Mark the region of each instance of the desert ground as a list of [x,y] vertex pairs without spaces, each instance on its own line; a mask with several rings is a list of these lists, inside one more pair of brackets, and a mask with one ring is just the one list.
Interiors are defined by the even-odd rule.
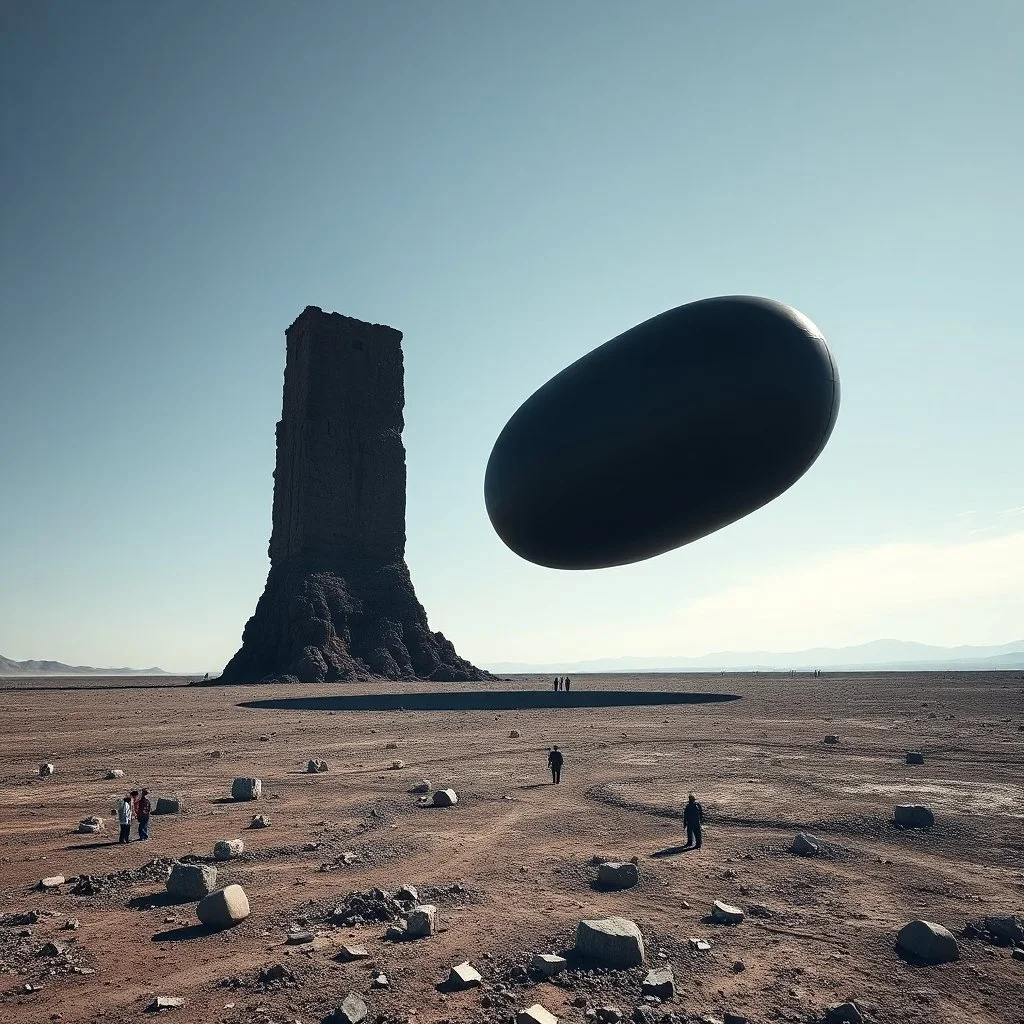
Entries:
[[[536,1002],[567,1023],[616,1018],[598,1007],[617,1007],[625,1020],[821,1021],[828,1005],[854,998],[868,1022],[1024,1022],[1024,964],[1005,947],[963,932],[971,921],[1024,910],[1024,677],[1019,673],[893,674],[576,676],[572,692],[624,689],[731,693],[732,702],[628,707],[350,711],[243,708],[240,703],[278,697],[464,690],[471,686],[384,684],[278,687],[185,687],[176,679],[0,680],[0,1020],[7,1022],[120,1022],[146,1019],[155,996],[184,997],[183,1005],[159,1015],[176,1024],[321,1021],[352,991],[366,1000],[368,1022],[505,1022]],[[211,862],[215,840],[244,838],[244,855],[218,865],[218,886],[239,882],[250,897],[252,916],[232,929],[214,933],[198,925],[194,903],[171,904],[163,886],[171,860]],[[614,915],[635,921],[645,937],[647,966],[623,971],[595,969],[570,957],[569,969],[548,982],[527,971],[533,954],[571,949],[578,921]],[[437,933],[414,941],[386,941],[386,921],[342,926],[333,912],[352,892],[407,886],[438,908]],[[113,805],[128,788],[181,798],[181,812],[152,818],[151,840],[118,847]],[[894,949],[897,930],[917,917],[943,924],[958,937],[961,959],[938,967],[909,963]],[[595,860],[638,858],[640,884],[621,892],[597,889]],[[683,844],[682,804],[692,789],[708,816],[702,850],[651,855]],[[660,1007],[644,1003],[640,986],[648,968],[673,967],[677,995]],[[894,803],[930,804],[937,821],[931,830],[901,830],[892,821]],[[421,779],[460,794],[454,808],[423,807],[409,789]],[[449,969],[468,959],[484,978],[475,990],[445,991]],[[519,677],[473,686],[488,690],[551,691],[551,678]],[[264,792],[256,803],[230,800],[235,776],[259,776]],[[707,915],[718,898],[747,911],[739,925],[714,924]],[[562,784],[554,787],[545,766],[548,748],[557,742],[566,754]],[[788,850],[799,829],[819,837],[820,855],[801,858]],[[91,814],[104,817],[108,829],[98,836],[77,834],[78,822]],[[343,963],[344,944],[366,946],[368,959]],[[314,942],[286,944],[296,927],[314,934]],[[67,881],[45,892],[39,880],[58,874]],[[923,751],[924,765],[905,764],[907,749]],[[307,774],[310,758],[325,759],[327,772]],[[55,775],[39,778],[40,762],[53,762]],[[690,938],[707,939],[710,951],[694,951]],[[270,827],[249,829],[259,812]],[[372,987],[380,971],[390,987]]]

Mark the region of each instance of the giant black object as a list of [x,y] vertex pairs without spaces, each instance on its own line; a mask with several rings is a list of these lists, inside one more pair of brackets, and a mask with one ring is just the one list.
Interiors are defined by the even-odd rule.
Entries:
[[840,389],[837,367],[818,328],[803,314],[778,302],[758,297],[732,296],[705,299],[672,309],[641,323],[577,360],[542,386],[513,415],[495,442],[485,473],[485,501],[489,517],[501,539],[522,558],[553,568],[589,569],[629,563],[657,555],[711,533],[769,502],[790,487],[814,462],[830,436],[838,414]]

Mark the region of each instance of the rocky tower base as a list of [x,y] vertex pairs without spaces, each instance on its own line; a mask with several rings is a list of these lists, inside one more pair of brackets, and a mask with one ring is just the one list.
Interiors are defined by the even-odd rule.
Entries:
[[450,641],[429,629],[426,613],[416,597],[405,559],[405,451],[402,443],[404,391],[401,333],[387,326],[370,324],[308,306],[288,330],[282,420],[278,423],[270,571],[265,590],[243,632],[242,646],[217,682],[330,681],[375,677],[445,681],[481,680],[490,676],[459,657]]

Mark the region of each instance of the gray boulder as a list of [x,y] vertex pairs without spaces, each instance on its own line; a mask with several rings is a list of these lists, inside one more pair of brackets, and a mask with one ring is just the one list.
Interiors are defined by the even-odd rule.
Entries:
[[78,828],[79,834],[96,834],[104,830],[104,825],[103,819],[96,816],[90,816],[80,821]]
[[582,957],[615,968],[621,969],[643,964],[645,957],[643,938],[637,925],[632,921],[619,917],[610,917],[605,919],[585,920],[578,923],[574,950]]
[[111,780],[120,779],[124,777],[124,771],[120,769],[109,769],[106,775],[106,779]]
[[743,911],[739,908],[721,901],[715,901],[713,905],[712,914],[712,918],[719,923],[732,924],[738,924],[743,922],[745,916]]
[[320,759],[310,759],[307,764],[307,773],[322,773],[328,771],[328,764],[324,761]]
[[404,885],[394,893],[394,899],[404,902],[411,902],[415,904],[419,904],[419,896],[418,891],[414,886],[408,885]]
[[270,820],[268,816],[264,814],[259,814],[252,817],[249,828],[252,829],[262,829],[270,826]]
[[830,745],[838,744],[840,741],[840,737],[834,734],[830,734],[825,736],[823,742]]
[[367,1018],[367,1006],[356,993],[350,993],[338,1007],[325,1019],[324,1024],[360,1024]]
[[410,792],[416,794],[425,794],[430,792],[432,787],[428,780],[422,780],[411,787]]
[[259,799],[262,788],[262,783],[260,779],[248,777],[238,777],[233,780],[231,792],[232,799],[239,801],[249,801]]
[[548,1011],[541,1004],[537,1003],[526,1009],[518,1011],[515,1016],[515,1024],[558,1024],[558,1018]]
[[942,926],[932,922],[917,919],[905,925],[897,935],[896,944],[898,949],[910,958],[928,964],[939,964],[958,960],[960,956],[958,944],[952,933]]
[[984,922],[985,928],[995,937],[1011,945],[1024,945],[1024,917],[1015,915],[996,915],[985,917]]
[[199,901],[215,890],[217,881],[217,869],[213,865],[174,863],[171,868],[166,883],[166,890],[171,897],[181,902]]
[[532,969],[538,973],[546,977],[552,977],[558,974],[567,968],[567,960],[560,956],[553,954],[542,954],[538,953],[533,956],[531,963]]
[[832,1004],[827,1008],[823,1018],[824,1024],[862,1024],[863,1016],[858,1006],[852,1001]]
[[652,996],[664,1001],[671,1000],[675,996],[674,978],[672,969],[670,965],[652,970],[646,975],[642,984],[642,996]]
[[459,799],[456,793],[453,789],[446,789],[435,792],[433,796],[433,802],[434,806],[443,807],[448,807],[456,805]]
[[168,996],[157,996],[153,1000],[146,1008],[148,1012],[159,1012],[165,1010],[180,1008],[184,1005],[185,1001],[184,997]]
[[51,763],[41,763],[39,766],[39,776],[43,778],[52,777],[55,773],[55,766]]
[[44,877],[39,883],[39,889],[48,890],[56,889],[65,884],[65,876],[60,875]]
[[924,805],[908,804],[902,804],[894,806],[894,820],[896,825],[905,828],[931,828],[934,824],[934,815],[930,807]]
[[153,813],[159,815],[177,813],[180,811],[180,800],[176,798],[172,798],[158,797]]
[[818,854],[820,850],[820,841],[815,837],[806,833],[801,832],[796,835],[790,848],[793,853],[804,856],[812,856]]
[[467,961],[456,966],[451,969],[447,983],[450,988],[462,990],[478,986],[482,983],[482,975]]
[[639,874],[637,865],[630,862],[621,862],[611,861],[601,863],[598,868],[598,885],[604,889],[621,890],[636,886],[639,881]]
[[437,925],[437,911],[435,905],[417,905],[408,915],[405,933],[407,938],[424,938],[433,935]]
[[390,770],[398,770],[406,768],[406,763],[402,760],[399,759],[392,762],[389,767]]
[[229,860],[240,856],[244,851],[244,841],[241,839],[232,839],[230,840],[222,840],[215,843],[213,850],[214,859],[221,861]]
[[924,764],[924,756],[922,752],[918,751],[912,751],[908,750],[906,753],[906,764],[919,765]]
[[250,905],[246,894],[240,885],[232,884],[223,889],[213,892],[199,902],[196,909],[199,920],[208,926],[221,929],[231,927],[247,918],[250,913]]
[[341,948],[335,959],[344,962],[350,962],[369,958],[369,952],[365,947],[359,946],[350,946],[346,945]]
[[509,734],[509,738],[516,739],[521,738],[521,734],[518,730],[512,729]]

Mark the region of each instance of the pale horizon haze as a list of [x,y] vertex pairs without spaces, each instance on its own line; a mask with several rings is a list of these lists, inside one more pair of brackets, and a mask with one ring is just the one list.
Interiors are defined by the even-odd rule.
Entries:
[[[1004,643],[1024,638],[1024,353],[1021,310],[1024,220],[1024,3],[738,1],[444,3],[233,0],[155,5],[0,1],[0,205],[0,656],[216,673],[233,654],[265,584],[286,328],[307,304],[395,327],[405,334],[408,565],[431,624],[477,665],[852,645],[886,637],[943,645]],[[483,509],[483,473],[494,438],[515,409],[558,370],[632,325],[679,304],[720,294],[761,294],[796,306],[824,331],[840,368],[843,401],[833,437],[809,473],[775,502],[705,539],[641,564],[580,574],[543,569],[518,559],[497,538]]]

